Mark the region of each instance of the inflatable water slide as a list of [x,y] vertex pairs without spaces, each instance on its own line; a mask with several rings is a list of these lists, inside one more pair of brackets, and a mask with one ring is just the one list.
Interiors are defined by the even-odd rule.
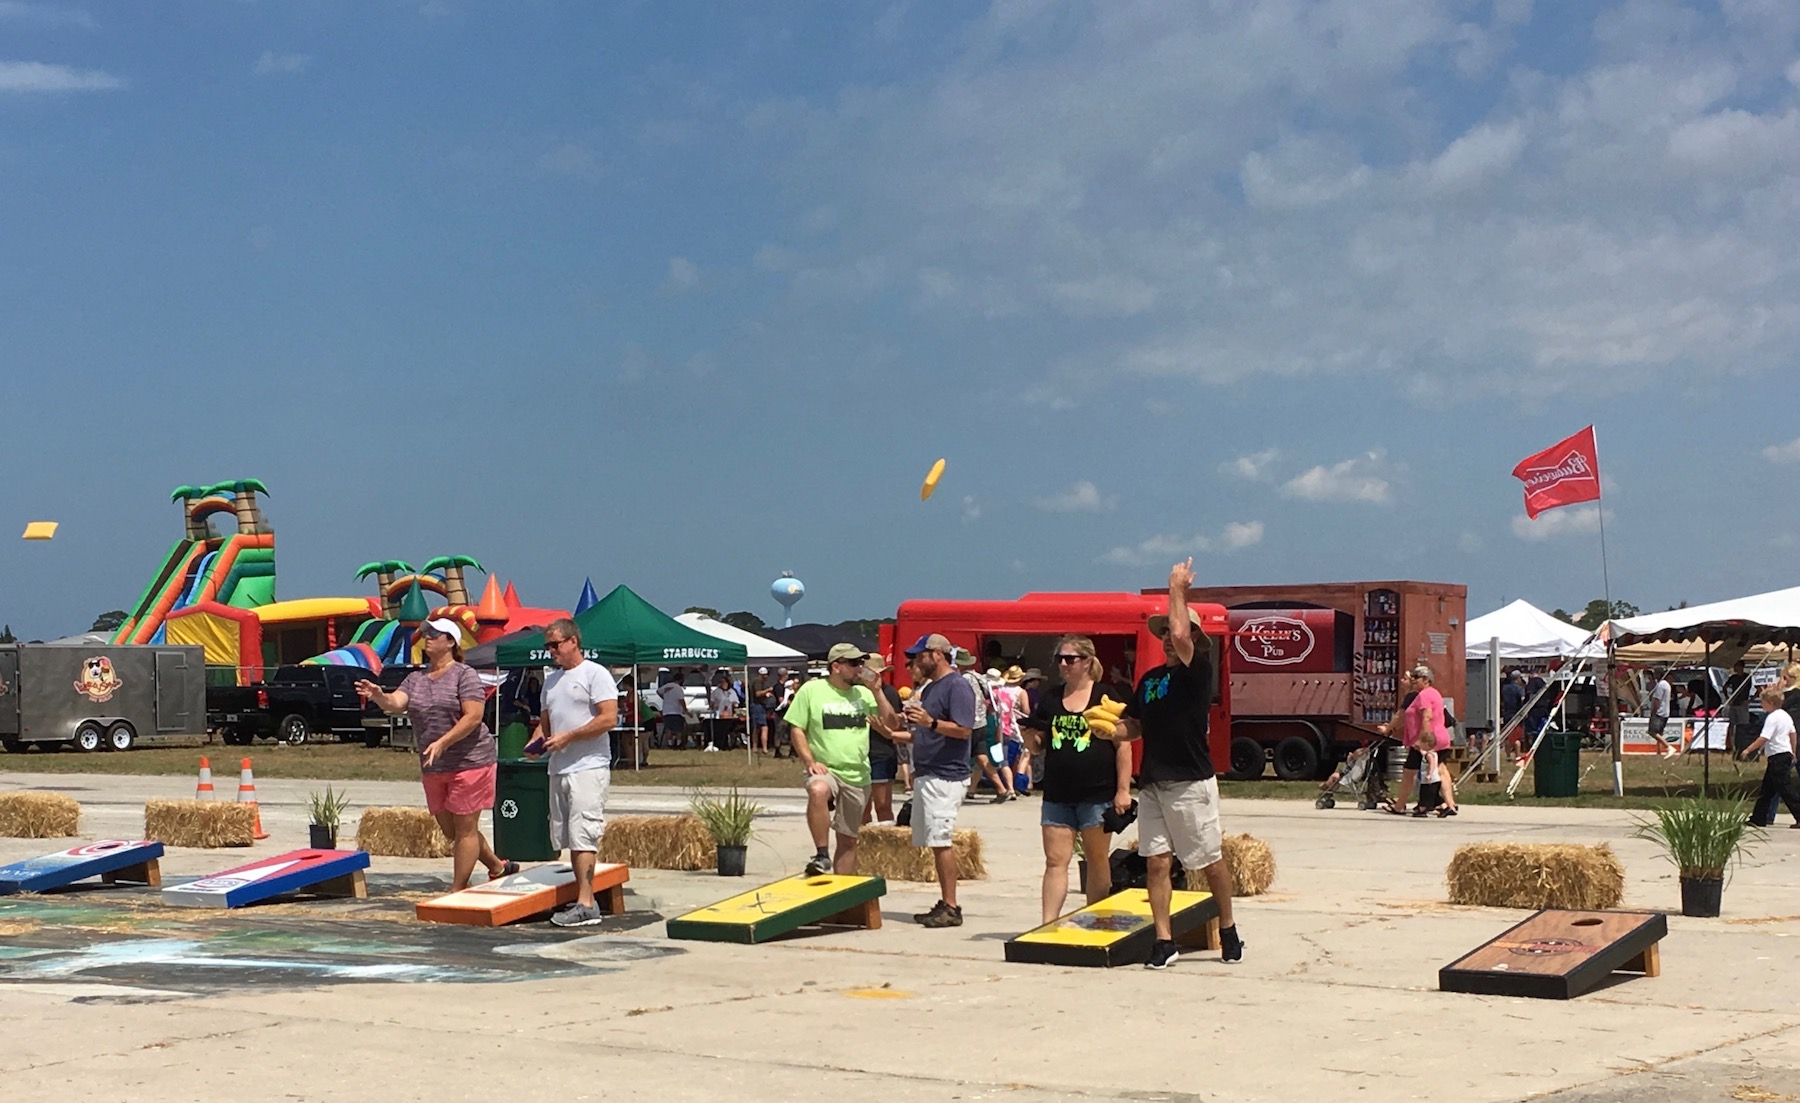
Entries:
[[[275,536],[261,510],[257,495],[268,492],[258,480],[248,479],[202,487],[182,486],[173,491],[170,499],[183,504],[187,532],[176,542],[112,639],[117,644],[163,643],[165,619],[174,611],[207,602],[247,609],[271,603],[275,592]],[[228,512],[236,518],[237,533],[222,536],[211,518]]]

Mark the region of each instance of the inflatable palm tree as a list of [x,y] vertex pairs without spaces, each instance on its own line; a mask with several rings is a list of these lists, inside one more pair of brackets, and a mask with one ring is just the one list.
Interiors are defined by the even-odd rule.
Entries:
[[270,531],[258,505],[256,494],[269,495],[266,486],[254,478],[220,483],[205,489],[207,494],[230,494],[234,496],[234,509],[239,535],[251,535]]
[[206,488],[188,485],[183,485],[175,488],[170,495],[171,502],[181,502],[183,510],[188,539],[196,542],[205,540],[208,535],[205,519],[196,517],[191,508],[191,503],[195,500],[206,496]]
[[397,615],[398,604],[389,594],[390,587],[397,574],[414,574],[414,568],[404,561],[395,559],[368,563],[357,570],[356,576],[360,581],[373,573],[377,578],[378,592],[384,615],[391,620]]
[[485,572],[485,568],[474,558],[462,555],[453,555],[434,558],[425,563],[421,569],[425,572],[441,571],[445,589],[445,601],[451,605],[470,605],[470,598],[463,572],[466,566]]

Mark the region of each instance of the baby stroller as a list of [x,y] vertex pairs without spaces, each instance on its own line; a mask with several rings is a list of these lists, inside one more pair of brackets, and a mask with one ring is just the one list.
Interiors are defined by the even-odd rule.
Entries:
[[1338,795],[1355,795],[1359,811],[1378,808],[1387,799],[1386,764],[1389,750],[1399,745],[1395,739],[1381,737],[1351,752],[1344,761],[1321,785],[1321,794],[1315,801],[1315,808],[1334,809]]

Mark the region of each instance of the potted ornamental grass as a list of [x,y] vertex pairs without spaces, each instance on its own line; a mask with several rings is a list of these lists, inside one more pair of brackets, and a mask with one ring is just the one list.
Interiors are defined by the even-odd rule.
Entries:
[[329,784],[323,792],[314,791],[309,796],[308,802],[309,820],[309,842],[312,849],[333,850],[337,848],[337,837],[343,812],[348,804],[347,794],[337,794]]
[[744,795],[733,784],[721,796],[698,790],[689,797],[692,811],[701,821],[716,844],[718,873],[722,876],[743,876],[746,871],[748,842],[755,832],[755,819],[763,810],[762,806]]
[[1693,917],[1716,917],[1720,914],[1723,885],[1731,869],[1750,851],[1751,844],[1766,837],[1761,829],[1749,823],[1750,801],[1693,797],[1680,799],[1653,809],[1649,817],[1637,817],[1634,836],[1657,843],[1678,871],[1682,904],[1681,915]]

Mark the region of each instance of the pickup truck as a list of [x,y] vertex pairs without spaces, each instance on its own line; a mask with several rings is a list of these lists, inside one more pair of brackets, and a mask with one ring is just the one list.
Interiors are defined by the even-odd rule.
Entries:
[[365,720],[381,719],[379,711],[363,705],[354,688],[357,681],[372,678],[369,672],[359,667],[290,665],[281,666],[265,681],[245,686],[208,686],[207,691],[208,726],[219,733],[226,744],[247,745],[260,736],[297,746],[316,736],[334,735],[342,742],[361,740],[371,747],[379,744],[390,728],[384,719],[379,727],[365,725]]

